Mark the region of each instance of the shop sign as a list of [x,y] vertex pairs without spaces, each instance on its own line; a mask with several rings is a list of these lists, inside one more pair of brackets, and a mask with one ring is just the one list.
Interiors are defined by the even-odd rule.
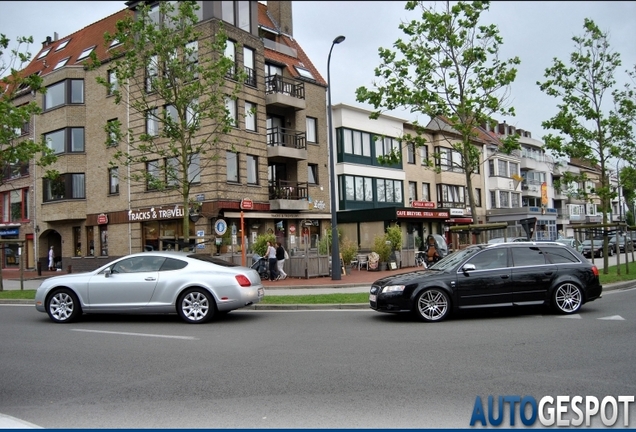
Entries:
[[12,228],[10,229],[4,229],[0,230],[0,236],[15,235],[19,235],[19,228]]
[[412,210],[397,210],[396,213],[397,217],[408,218],[449,218],[449,211],[434,211]]
[[97,224],[100,225],[107,224],[108,222],[108,217],[107,215],[102,213],[97,216]]
[[453,216],[463,216],[464,214],[464,209],[450,209],[450,215]]
[[296,229],[295,225],[290,225],[289,228],[289,233],[291,234],[295,234],[296,230]]
[[227,223],[222,219],[217,219],[214,225],[215,232],[218,236],[222,236],[226,233],[227,229]]
[[253,208],[253,204],[252,200],[248,198],[245,198],[241,200],[240,207],[243,210],[252,210]]
[[417,208],[435,208],[436,206],[437,205],[433,202],[427,201],[413,201],[411,204],[412,207]]
[[149,209],[145,210],[129,210],[128,215],[128,221],[146,221],[164,219],[168,219],[183,218],[185,214],[183,207],[176,206],[169,208],[157,208],[153,207]]

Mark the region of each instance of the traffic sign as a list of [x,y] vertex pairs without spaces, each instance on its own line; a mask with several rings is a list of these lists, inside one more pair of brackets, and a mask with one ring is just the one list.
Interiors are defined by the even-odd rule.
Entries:
[[227,223],[222,219],[218,219],[215,223],[214,225],[215,233],[220,236],[224,235],[226,233],[227,229]]

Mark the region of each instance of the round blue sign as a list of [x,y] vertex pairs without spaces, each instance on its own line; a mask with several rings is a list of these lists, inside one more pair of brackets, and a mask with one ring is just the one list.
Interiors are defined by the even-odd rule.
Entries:
[[214,227],[215,231],[216,234],[220,236],[224,235],[227,230],[227,223],[222,219],[218,219],[215,223]]

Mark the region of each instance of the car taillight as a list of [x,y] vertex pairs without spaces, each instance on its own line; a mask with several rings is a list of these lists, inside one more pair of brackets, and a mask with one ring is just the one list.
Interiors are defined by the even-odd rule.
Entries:
[[251,286],[251,282],[250,282],[249,278],[244,275],[236,275],[235,277],[239,285],[243,287],[247,287]]
[[597,267],[596,266],[592,266],[592,270],[595,277],[599,277],[599,271]]

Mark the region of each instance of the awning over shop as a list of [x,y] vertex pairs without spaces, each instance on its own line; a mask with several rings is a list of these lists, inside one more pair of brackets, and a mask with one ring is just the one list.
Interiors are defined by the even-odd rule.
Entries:
[[[324,213],[291,213],[269,212],[257,212],[243,211],[243,218],[270,219],[331,219],[331,215]],[[223,213],[225,218],[241,218],[241,212],[231,211],[226,211]]]

